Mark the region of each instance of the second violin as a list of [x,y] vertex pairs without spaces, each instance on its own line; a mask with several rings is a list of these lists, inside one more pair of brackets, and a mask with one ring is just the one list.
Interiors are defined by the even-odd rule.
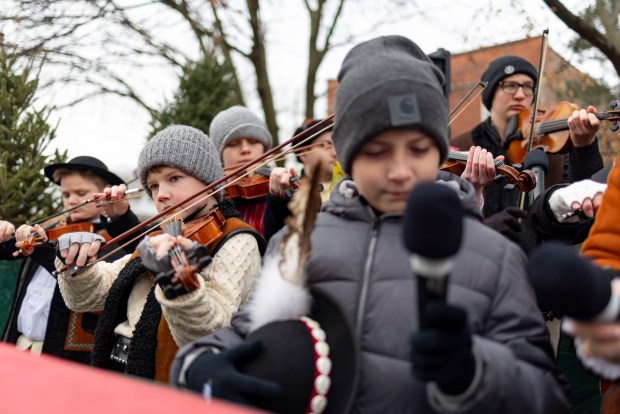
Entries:
[[[580,109],[578,105],[563,100],[550,111],[541,110],[537,111],[536,123],[534,125],[534,135],[531,146],[532,149],[539,148],[548,153],[566,154],[572,149],[572,142],[570,138],[568,122],[568,118],[574,111]],[[523,110],[518,117],[518,127],[523,138],[522,140],[513,140],[509,145],[507,152],[507,159],[510,164],[523,163],[527,151],[530,138],[531,122],[531,114],[529,110]],[[594,113],[597,119],[613,122],[617,128],[617,123],[620,118],[620,109],[615,109],[617,106],[617,102],[611,102],[612,111]]]

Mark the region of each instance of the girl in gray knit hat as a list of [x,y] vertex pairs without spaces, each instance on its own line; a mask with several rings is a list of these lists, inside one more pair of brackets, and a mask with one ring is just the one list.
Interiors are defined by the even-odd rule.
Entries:
[[[234,106],[217,114],[211,123],[209,133],[216,147],[218,156],[221,160],[224,168],[231,170],[259,157],[272,147],[272,138],[264,122],[250,110],[241,106]],[[266,194],[257,195],[250,198],[238,197],[234,199],[235,204],[243,219],[263,235],[264,230],[263,217],[266,207]],[[256,173],[269,177],[270,173],[268,168],[259,169]]]
[[[352,325],[361,366],[348,408],[337,411],[344,413],[565,413],[569,407],[550,348],[546,328],[525,274],[525,254],[514,244],[482,224],[474,188],[459,177],[437,170],[448,153],[448,104],[443,92],[443,76],[417,45],[402,36],[385,36],[360,43],[346,55],[338,77],[333,138],[340,163],[349,176],[338,183],[319,213],[311,236],[312,248],[304,271],[308,288],[328,292]],[[181,352],[172,368],[173,380],[199,391],[208,380],[216,396],[238,401],[276,397],[272,381],[238,374],[237,360],[250,364],[262,355],[250,352],[252,341],[243,342],[249,326],[246,313],[233,321],[245,322],[208,336]],[[418,302],[418,285],[412,274],[412,261],[421,274],[439,278],[447,297],[424,307]],[[409,239],[414,234],[424,253],[414,257],[403,244],[403,230]],[[330,393],[312,405],[312,412],[330,412],[330,399],[341,397]],[[284,231],[272,237],[266,259],[278,250]],[[459,214],[439,216],[456,227],[444,226],[440,219],[427,224],[426,218],[445,211]],[[413,200],[408,194],[422,188],[427,198]],[[425,206],[425,216],[412,214],[410,205]],[[416,220],[403,220],[404,214],[414,216]],[[249,390],[251,381],[262,384]],[[441,277],[449,273],[449,283]],[[332,358],[334,368],[340,362]],[[450,248],[448,257],[441,254]],[[288,366],[297,363],[286,359]]]
[[[187,238],[166,234],[144,238],[134,255],[129,254],[113,263],[99,263],[74,276],[67,272],[61,273],[58,278],[63,298],[69,308],[81,311],[102,311],[95,336],[96,340],[92,361],[94,365],[135,375],[166,381],[169,363],[178,347],[229,323],[232,315],[247,298],[261,262],[259,244],[261,237],[250,226],[238,219],[238,214],[226,201],[218,202],[219,197],[211,195],[182,212],[183,217],[199,221],[219,210],[226,223],[220,228],[222,233],[202,247]],[[212,141],[201,131],[187,126],[173,125],[156,134],[142,150],[138,163],[138,174],[143,186],[160,212],[204,188],[224,175]],[[58,248],[66,264],[80,266],[95,257],[103,239],[91,233],[73,233],[60,238]],[[189,278],[182,286],[176,279],[181,277],[170,254],[173,246],[180,246],[190,258],[195,256],[197,264],[208,265],[195,273],[190,273]]]

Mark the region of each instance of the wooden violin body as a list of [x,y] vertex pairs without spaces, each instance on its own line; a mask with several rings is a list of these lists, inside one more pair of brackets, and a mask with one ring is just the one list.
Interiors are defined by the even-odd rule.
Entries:
[[265,197],[267,196],[269,189],[269,178],[262,175],[255,174],[250,177],[247,176],[240,179],[233,184],[226,187],[225,189],[224,198],[241,198],[250,200]]
[[[572,148],[572,142],[570,138],[568,123],[568,119],[574,110],[580,110],[579,106],[566,101],[562,101],[554,108],[550,111],[539,111],[536,121],[534,125],[531,149],[539,148],[548,153],[559,154],[564,154],[569,152]],[[531,126],[531,111],[525,110],[518,115],[518,127],[523,139],[517,139],[510,142],[507,152],[507,159],[510,164],[523,163],[528,149]],[[620,110],[614,110],[607,112],[597,112],[593,114],[600,120],[605,120],[615,122],[620,118]]]
[[249,200],[265,197],[268,195],[269,189],[269,179],[271,172],[270,168],[263,167],[255,170],[253,174],[236,179],[230,184],[226,185],[224,194],[224,198],[239,198]]
[[192,292],[200,286],[197,274],[211,262],[212,258],[209,254],[209,248],[224,235],[222,230],[227,221],[219,209],[216,209],[211,213],[183,225],[179,220],[173,220],[164,228],[163,232],[175,237],[180,235],[198,243],[186,250],[181,249],[178,245],[174,246],[169,253],[172,269],[156,275],[156,282],[161,286],[165,296],[169,299]]

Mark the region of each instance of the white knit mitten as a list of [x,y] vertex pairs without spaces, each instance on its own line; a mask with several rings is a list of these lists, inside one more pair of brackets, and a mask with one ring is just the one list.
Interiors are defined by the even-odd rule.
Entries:
[[558,222],[577,222],[579,219],[576,215],[564,220],[564,215],[573,211],[571,204],[575,202],[582,203],[584,199],[588,198],[593,199],[597,194],[605,192],[607,185],[590,180],[584,180],[572,184],[554,191],[549,200],[549,206]]

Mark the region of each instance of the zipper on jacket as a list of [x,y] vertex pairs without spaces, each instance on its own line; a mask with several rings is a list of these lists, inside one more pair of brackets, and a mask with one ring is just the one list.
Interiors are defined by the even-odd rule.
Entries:
[[368,245],[366,259],[365,263],[361,289],[358,303],[359,303],[356,322],[356,336],[361,343],[363,321],[368,292],[370,275],[374,257],[374,253],[376,246],[379,225],[380,221],[375,219],[371,232],[370,239]]

